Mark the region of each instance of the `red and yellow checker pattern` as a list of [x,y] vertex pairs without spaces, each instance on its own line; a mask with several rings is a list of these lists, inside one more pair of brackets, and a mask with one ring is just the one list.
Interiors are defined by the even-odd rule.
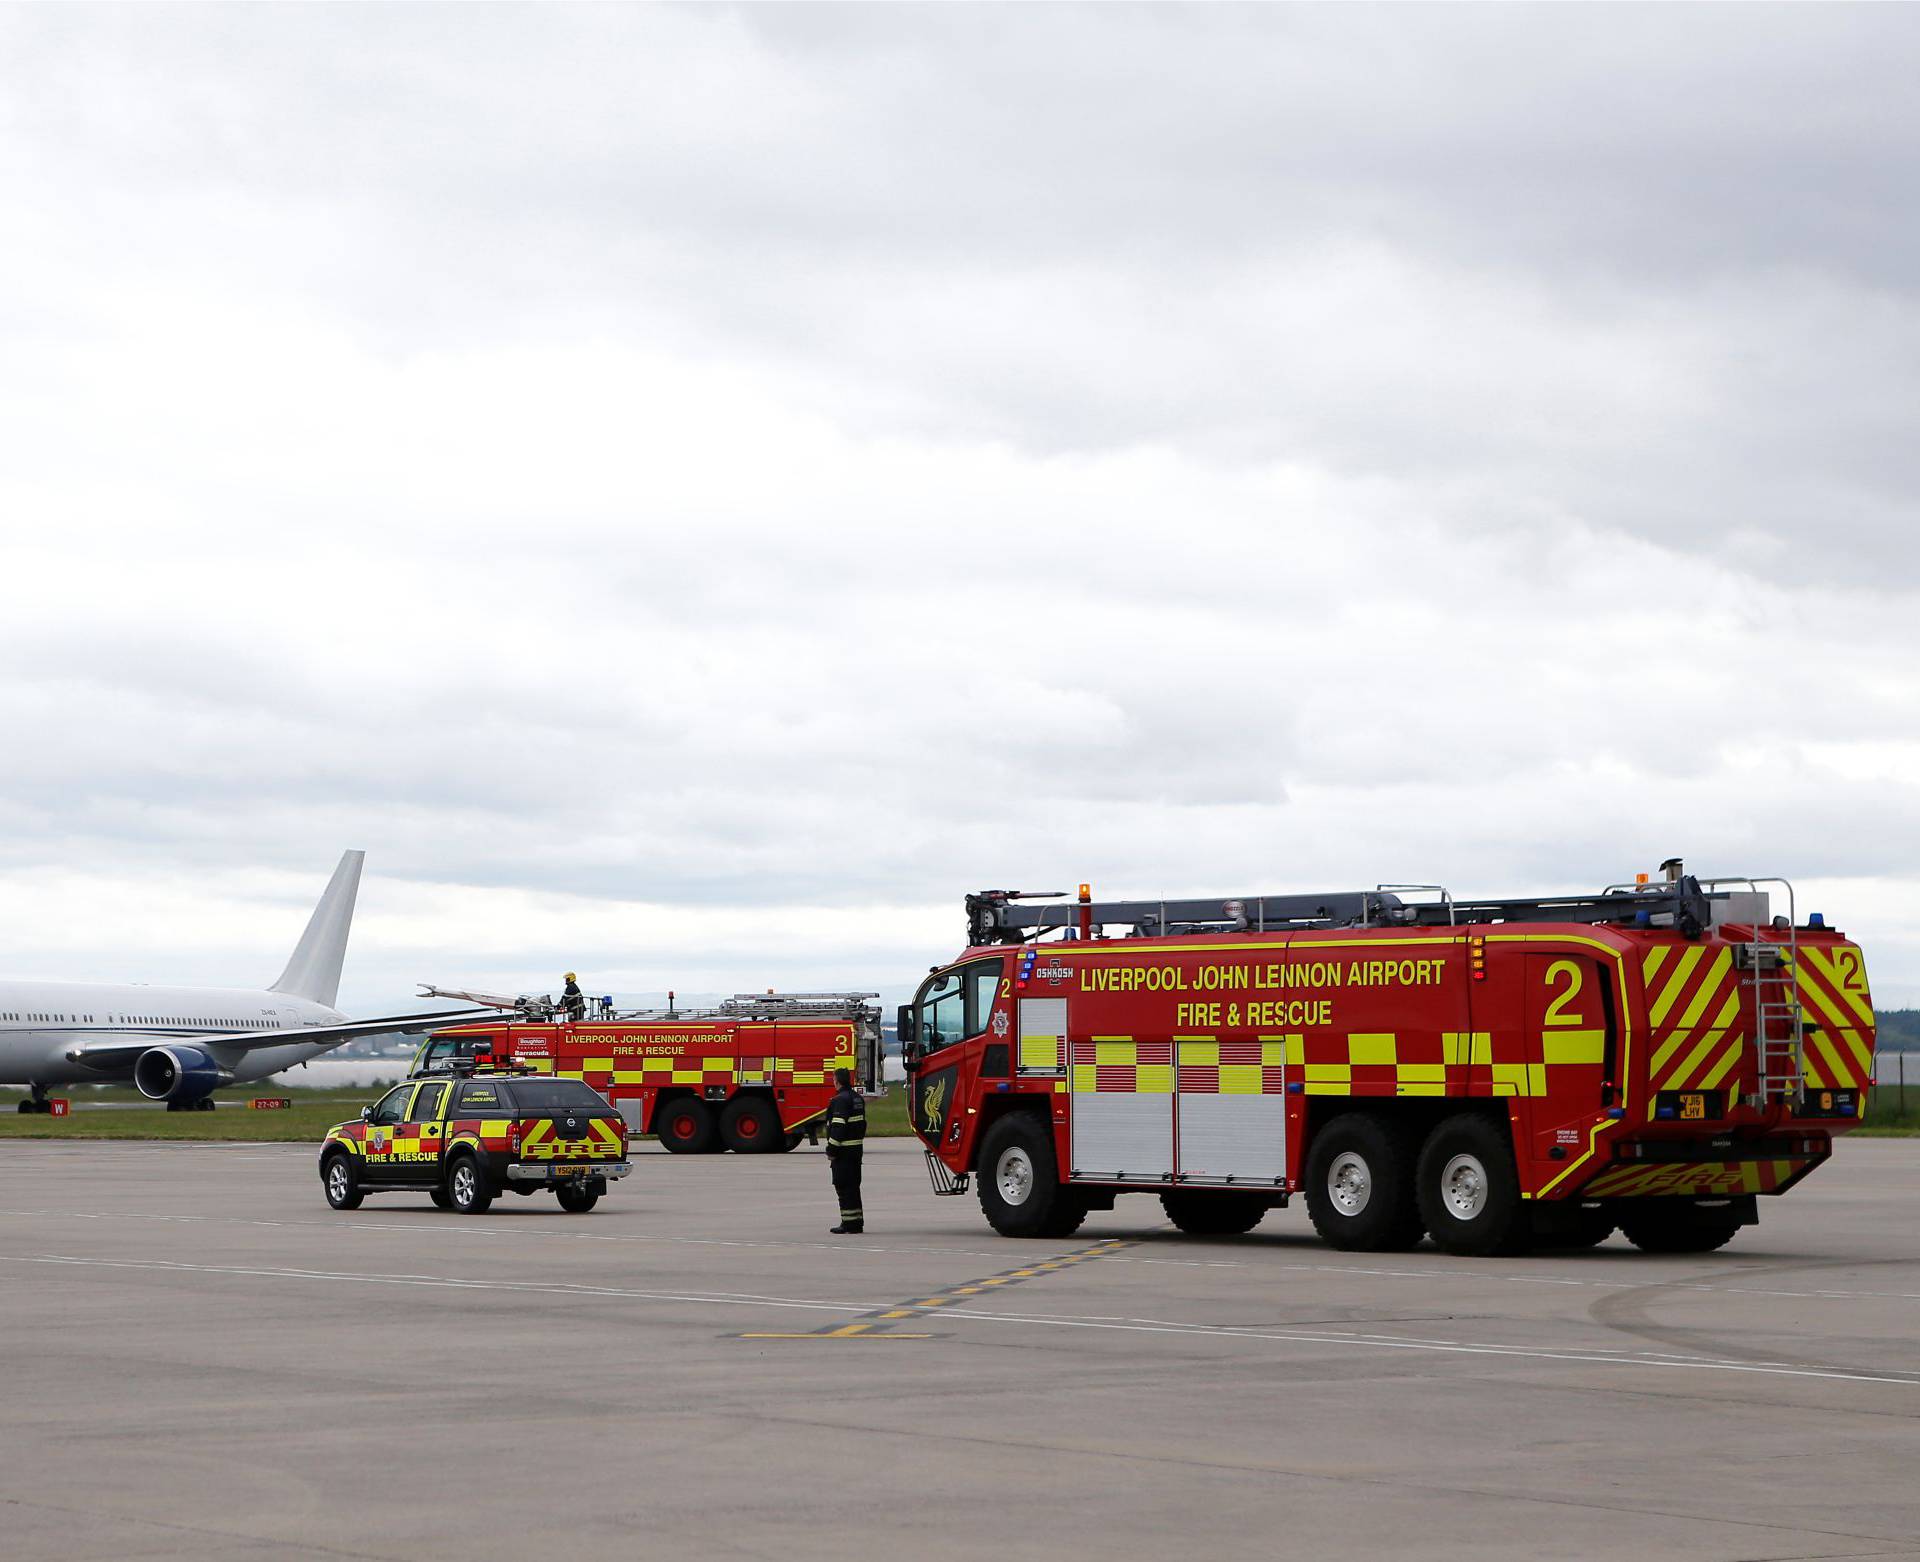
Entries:
[[1223,1041],[1208,1037],[1175,1037],[1178,1092],[1191,1095],[1281,1095],[1285,1093],[1284,1063],[1289,1047],[1299,1047],[1299,1035]]
[[1744,994],[1750,989],[1735,966],[1732,947],[1694,942],[1687,945],[1661,944],[1646,951],[1641,964],[1650,1038],[1648,1111],[1654,1111],[1653,1094],[1665,1091],[1735,1088],[1741,1061],[1749,1053],[1751,1036]]
[[1171,1094],[1174,1089],[1173,1041],[1137,1042],[1128,1037],[1074,1038],[1069,1045],[1070,1089],[1075,1093],[1114,1093]]
[[1299,1057],[1304,1091],[1310,1095],[1398,1096],[1468,1096],[1476,1085],[1497,1094],[1541,1094],[1545,1088],[1544,1071],[1518,1062],[1493,1062],[1491,1033],[1405,1030],[1393,1032],[1355,1032],[1344,1035],[1310,1034],[1299,1040],[1294,1055]]

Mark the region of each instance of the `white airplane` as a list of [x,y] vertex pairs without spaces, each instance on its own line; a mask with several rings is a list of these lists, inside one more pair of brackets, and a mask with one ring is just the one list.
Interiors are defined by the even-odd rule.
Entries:
[[132,1081],[142,1094],[175,1110],[212,1110],[212,1091],[226,1085],[256,1081],[323,1054],[355,1036],[424,1030],[493,1012],[470,1009],[352,1021],[334,1008],[365,853],[346,851],[280,978],[265,989],[0,981],[0,1085],[26,1085],[31,1094],[18,1105],[20,1113],[50,1112],[47,1087],[59,1083]]

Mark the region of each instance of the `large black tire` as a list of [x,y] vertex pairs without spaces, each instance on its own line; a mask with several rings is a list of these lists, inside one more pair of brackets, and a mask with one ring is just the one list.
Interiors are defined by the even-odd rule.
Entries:
[[786,1132],[777,1144],[770,1148],[781,1153],[789,1153],[805,1141],[806,1135],[804,1130]]
[[1422,1149],[1415,1175],[1420,1214],[1436,1245],[1448,1253],[1463,1256],[1511,1255],[1525,1251],[1530,1244],[1531,1230],[1509,1139],[1501,1128],[1484,1116],[1465,1112],[1444,1120],[1430,1132]]
[[453,1206],[450,1196],[444,1187],[437,1187],[429,1190],[429,1196],[435,1207],[444,1210],[451,1210]]
[[729,1101],[721,1112],[719,1123],[719,1135],[726,1148],[736,1153],[768,1153],[780,1149],[784,1134],[776,1107],[765,1096],[739,1095]]
[[327,1158],[322,1168],[323,1187],[329,1205],[336,1210],[348,1211],[359,1208],[365,1196],[360,1184],[357,1169],[348,1153],[337,1152]]
[[704,1153],[716,1143],[716,1127],[712,1113],[704,1102],[694,1097],[676,1097],[656,1110],[653,1129],[663,1147],[674,1153]]
[[1413,1192],[1413,1154],[1408,1135],[1396,1125],[1370,1113],[1353,1112],[1334,1118],[1315,1133],[1307,1162],[1306,1191],[1309,1216],[1318,1234],[1333,1247],[1345,1251],[1405,1251],[1418,1243],[1424,1230]]
[[1021,1112],[1005,1116],[988,1128],[979,1153],[977,1186],[981,1206],[990,1225],[1002,1236],[1059,1238],[1071,1235],[1082,1224],[1089,1210],[1083,1196],[1061,1184],[1049,1124],[1031,1113]]
[[1712,1252],[1728,1243],[1743,1224],[1733,1210],[1723,1207],[1704,1208],[1678,1201],[1673,1208],[1644,1208],[1622,1218],[1619,1226],[1629,1241],[1645,1253],[1687,1254]]
[[1193,1235],[1240,1235],[1251,1231],[1265,1216],[1268,1206],[1252,1196],[1223,1192],[1182,1190],[1163,1193],[1160,1197],[1166,1216],[1182,1232]]
[[568,1213],[587,1213],[595,1207],[603,1190],[598,1181],[578,1183],[563,1183],[555,1190],[560,1207]]
[[475,1215],[486,1213],[494,1199],[483,1169],[474,1155],[462,1153],[451,1162],[447,1175],[447,1191],[452,1209],[458,1214]]

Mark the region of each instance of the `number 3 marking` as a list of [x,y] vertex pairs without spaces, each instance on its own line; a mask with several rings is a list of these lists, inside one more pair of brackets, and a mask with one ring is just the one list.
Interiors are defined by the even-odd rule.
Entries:
[[1557,977],[1564,973],[1567,978],[1567,986],[1546,1008],[1542,1021],[1543,1027],[1576,1026],[1585,1024],[1582,1014],[1564,1012],[1583,990],[1584,972],[1578,963],[1570,959],[1554,961],[1546,970],[1544,980],[1550,988],[1554,986]]

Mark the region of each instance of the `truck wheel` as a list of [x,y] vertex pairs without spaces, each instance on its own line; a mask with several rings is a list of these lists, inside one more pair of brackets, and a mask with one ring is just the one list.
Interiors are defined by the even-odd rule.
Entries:
[[1370,1113],[1347,1113],[1333,1119],[1315,1134],[1307,1162],[1306,1189],[1309,1216],[1318,1234],[1333,1247],[1345,1251],[1403,1251],[1419,1243],[1423,1227],[1413,1193],[1412,1152],[1406,1133]]
[[788,1153],[798,1147],[806,1138],[805,1130],[796,1130],[784,1134],[778,1144],[772,1147],[782,1153]]
[[580,1184],[563,1184],[556,1189],[559,1204],[564,1211],[571,1213],[585,1213],[591,1211],[599,1201],[601,1189],[592,1183]]
[[1160,1200],[1168,1219],[1183,1232],[1194,1235],[1238,1235],[1251,1231],[1264,1217],[1268,1207],[1254,1198],[1235,1194],[1192,1191],[1162,1193]]
[[712,1146],[715,1136],[715,1126],[712,1114],[703,1101],[691,1097],[680,1097],[669,1102],[657,1112],[654,1130],[662,1146],[672,1153],[703,1153]]
[[1447,1253],[1464,1256],[1510,1255],[1526,1250],[1532,1236],[1509,1140],[1491,1121],[1476,1114],[1459,1114],[1440,1123],[1429,1135],[1420,1155],[1416,1176],[1420,1213],[1436,1244]]
[[347,1153],[336,1153],[328,1158],[322,1172],[323,1184],[328,1203],[336,1210],[352,1210],[361,1206],[364,1198],[356,1169]]
[[998,1234],[1011,1237],[1065,1237],[1079,1228],[1089,1210],[1083,1197],[1060,1183],[1050,1127],[1032,1114],[1022,1112],[1003,1117],[987,1131],[979,1153],[978,1195],[985,1216]]
[[455,1159],[448,1173],[448,1193],[452,1209],[462,1215],[476,1215],[485,1212],[491,1205],[493,1197],[478,1161],[471,1154],[463,1154]]
[[1705,1253],[1716,1250],[1729,1242],[1742,1225],[1734,1211],[1723,1208],[1705,1208],[1683,1203],[1672,1209],[1658,1208],[1641,1210],[1626,1216],[1620,1222],[1621,1229],[1629,1241],[1643,1252],[1673,1254]]
[[780,1149],[783,1133],[777,1112],[772,1103],[759,1096],[737,1096],[724,1107],[719,1120],[719,1134],[726,1148],[736,1153],[766,1153]]

